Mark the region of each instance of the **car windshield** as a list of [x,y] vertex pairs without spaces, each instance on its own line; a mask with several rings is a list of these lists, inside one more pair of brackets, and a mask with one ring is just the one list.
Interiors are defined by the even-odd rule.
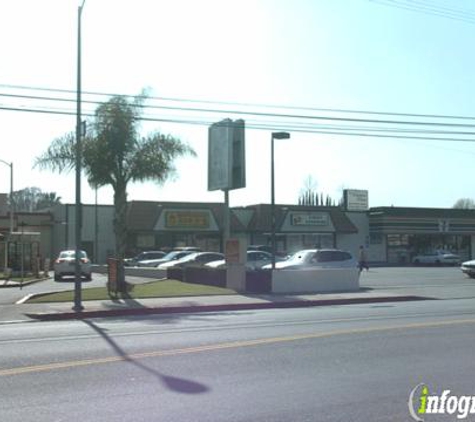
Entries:
[[308,260],[315,252],[316,251],[310,250],[303,250],[295,253],[288,258],[287,261],[300,261],[304,262]]
[[185,262],[194,260],[198,255],[199,257],[199,253],[195,252],[196,253],[190,253],[183,252],[181,252],[186,254],[184,255],[182,255],[180,259],[181,262]]
[[182,251],[172,251],[168,253],[162,258],[165,260],[169,260],[184,256]]
[[[60,253],[59,258],[65,259],[68,258],[75,258],[76,255],[75,251],[64,251]],[[82,258],[87,258],[87,256],[86,252],[82,251],[80,251],[80,253],[79,257]]]

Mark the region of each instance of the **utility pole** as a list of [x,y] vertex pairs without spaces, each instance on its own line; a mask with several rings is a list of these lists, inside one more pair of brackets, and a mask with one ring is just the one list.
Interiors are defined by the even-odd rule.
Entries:
[[75,238],[76,242],[75,253],[75,278],[74,301],[73,311],[78,312],[82,311],[84,308],[81,303],[81,259],[82,239],[81,235],[82,229],[82,216],[81,193],[81,170],[82,152],[81,139],[82,135],[81,114],[81,16],[85,1],[83,0],[82,5],[78,7],[78,22],[77,45],[77,101],[76,136],[76,192],[75,215]]

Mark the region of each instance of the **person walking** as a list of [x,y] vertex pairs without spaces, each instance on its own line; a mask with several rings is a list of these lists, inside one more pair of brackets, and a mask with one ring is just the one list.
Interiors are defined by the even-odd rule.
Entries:
[[358,260],[359,264],[358,265],[360,273],[363,269],[364,268],[366,268],[367,271],[369,271],[369,266],[367,262],[367,259],[366,252],[363,245],[360,246],[359,254],[359,258]]

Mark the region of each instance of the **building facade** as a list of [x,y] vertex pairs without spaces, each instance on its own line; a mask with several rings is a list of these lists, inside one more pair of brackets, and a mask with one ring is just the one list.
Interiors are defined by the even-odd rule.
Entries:
[[475,210],[453,209],[390,207],[370,208],[368,217],[371,258],[376,261],[386,262],[392,264],[400,264],[409,263],[416,254],[437,250],[444,250],[456,252],[464,260],[471,259],[475,253]]
[[[460,255],[462,260],[472,259],[475,254],[475,210],[393,207],[377,207],[367,210],[364,206],[351,208],[276,204],[275,209],[275,228],[277,253],[290,254],[300,249],[333,247],[349,251],[356,256],[360,245],[365,245],[370,263],[408,264],[416,254],[442,249],[452,251]],[[129,257],[145,250],[168,249],[179,246],[196,246],[204,250],[223,251],[225,209],[223,203],[197,203],[142,201],[130,201],[127,210],[127,226],[128,232],[127,253]],[[8,254],[11,258],[22,250],[25,261],[38,257],[54,259],[61,250],[75,248],[75,235],[76,213],[74,204],[56,205],[50,212],[34,213],[16,213],[13,220],[15,237],[10,236],[8,207],[3,207],[0,224],[0,267],[4,267]],[[95,263],[105,263],[108,257],[115,257],[114,207],[110,205],[82,205],[82,246]],[[235,207],[230,210],[230,234],[250,245],[271,245],[272,233],[271,204],[258,204],[242,207]],[[6,251],[8,238],[10,250]]]

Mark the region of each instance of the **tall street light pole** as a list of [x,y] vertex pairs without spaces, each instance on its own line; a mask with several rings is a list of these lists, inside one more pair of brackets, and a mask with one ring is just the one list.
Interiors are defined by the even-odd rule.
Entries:
[[73,311],[79,312],[84,309],[81,302],[81,257],[80,257],[82,238],[81,239],[82,221],[81,196],[81,169],[82,153],[81,138],[82,134],[81,115],[81,14],[86,0],[83,0],[81,5],[78,8],[78,21],[77,44],[77,101],[76,136],[76,191],[75,214],[75,237],[76,241],[75,254],[75,278],[74,301]]
[[[13,162],[9,163],[1,159],[0,158],[0,162],[10,167],[10,197],[9,195],[10,201],[10,222],[9,239],[10,241],[13,231],[13,216],[14,212],[13,201]],[[8,260],[9,256],[8,251],[8,242],[5,246],[5,266],[3,267],[7,268],[8,266]]]
[[0,162],[10,167],[10,234],[13,233],[13,162],[9,163],[1,159],[0,158]]
[[275,180],[274,157],[274,139],[290,139],[290,134],[286,132],[273,132],[271,138],[271,233],[272,255],[272,270],[275,270],[276,238],[276,233],[275,235],[276,228],[275,205]]

